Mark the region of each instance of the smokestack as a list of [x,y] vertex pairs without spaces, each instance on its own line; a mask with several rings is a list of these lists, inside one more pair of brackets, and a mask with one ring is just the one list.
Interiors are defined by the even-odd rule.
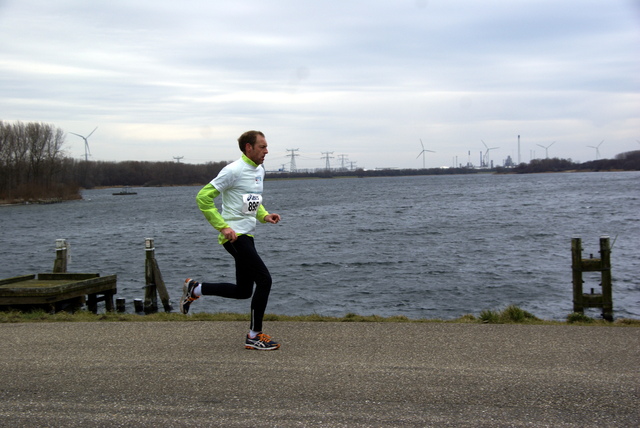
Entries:
[[520,135],[518,135],[518,166],[521,162],[521,158],[520,145]]

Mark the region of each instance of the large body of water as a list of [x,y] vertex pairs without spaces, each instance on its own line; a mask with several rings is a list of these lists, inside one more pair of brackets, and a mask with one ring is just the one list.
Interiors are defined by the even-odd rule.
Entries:
[[[541,318],[563,320],[572,310],[571,237],[578,236],[583,239],[584,255],[598,257],[600,235],[609,235],[613,244],[612,263],[614,317],[640,318],[640,172],[518,175],[467,175],[348,179],[266,180],[264,206],[282,215],[281,224],[258,225],[256,244],[275,281],[267,312],[287,315],[312,314],[339,316],[351,314],[451,319],[470,313],[477,316],[484,309],[500,310],[513,303]],[[176,310],[185,276],[207,281],[233,281],[233,260],[217,242],[217,234],[197,209],[194,198],[200,187],[136,188],[136,196],[113,196],[113,189],[86,190],[83,200],[49,205],[0,206],[0,278],[52,270],[56,239],[65,238],[71,243],[69,271],[118,274],[118,297],[127,298],[127,305],[144,296],[145,237],[155,238],[156,256]],[[249,302],[206,297],[194,302],[191,312],[248,312]],[[599,289],[599,274],[585,277],[584,290]],[[587,314],[599,317],[600,310],[592,309]]]

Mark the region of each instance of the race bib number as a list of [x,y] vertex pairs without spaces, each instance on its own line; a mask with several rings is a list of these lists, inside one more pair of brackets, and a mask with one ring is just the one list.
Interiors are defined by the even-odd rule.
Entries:
[[243,197],[243,205],[242,210],[243,214],[256,215],[258,209],[262,202],[262,196],[258,194],[245,194],[241,197]]

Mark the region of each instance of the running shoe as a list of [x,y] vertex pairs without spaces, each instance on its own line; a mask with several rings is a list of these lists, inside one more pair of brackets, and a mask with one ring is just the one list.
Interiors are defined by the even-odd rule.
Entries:
[[187,278],[184,283],[183,288],[183,293],[182,297],[180,301],[180,311],[184,314],[188,314],[191,303],[199,298],[193,294],[194,289],[200,284],[197,281]]
[[245,349],[266,350],[275,350],[279,348],[280,344],[275,342],[271,340],[271,337],[263,333],[259,333],[254,339],[251,339],[248,334],[245,343]]

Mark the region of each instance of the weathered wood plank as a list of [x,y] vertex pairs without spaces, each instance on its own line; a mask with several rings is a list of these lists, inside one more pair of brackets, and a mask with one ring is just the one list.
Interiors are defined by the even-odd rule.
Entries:
[[593,272],[602,271],[602,263],[601,259],[582,259],[581,262],[581,271],[584,272]]
[[4,279],[0,279],[0,286],[5,285],[11,284],[19,282],[26,281],[32,279],[33,279],[37,276],[34,274],[30,274],[32,275],[25,275],[8,278]]
[[[73,278],[73,274],[56,274],[68,278],[51,279],[41,279],[40,274],[36,279],[34,275],[23,276],[24,280],[7,283],[0,285],[0,305],[43,304],[48,304],[94,294],[110,294],[111,296],[117,292],[117,275],[112,275],[101,277],[96,274],[79,274],[76,280],[69,279],[69,275]],[[45,278],[51,278],[53,274],[41,274]]]
[[100,277],[100,273],[40,273],[36,276],[39,280],[52,281],[81,281],[94,278]]

